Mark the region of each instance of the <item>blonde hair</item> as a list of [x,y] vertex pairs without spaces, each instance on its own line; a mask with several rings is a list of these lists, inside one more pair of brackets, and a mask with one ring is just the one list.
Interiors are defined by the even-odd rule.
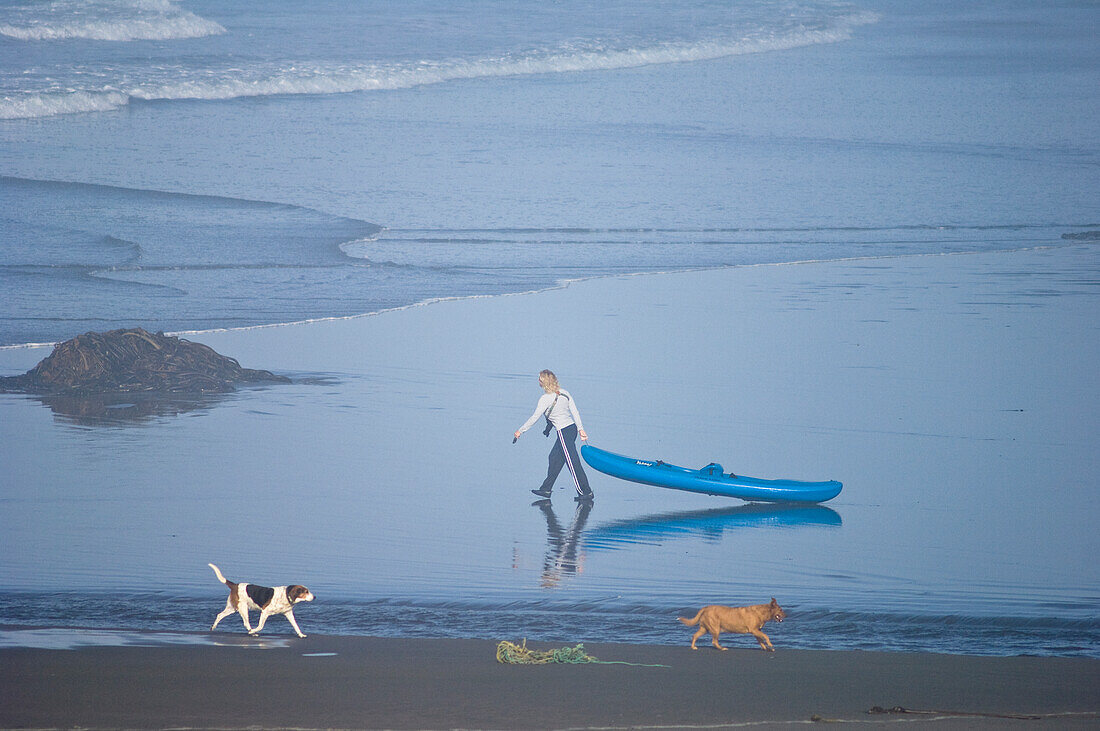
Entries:
[[560,392],[560,385],[556,376],[552,371],[544,369],[539,374],[539,382],[541,387],[548,393],[554,393],[556,394]]

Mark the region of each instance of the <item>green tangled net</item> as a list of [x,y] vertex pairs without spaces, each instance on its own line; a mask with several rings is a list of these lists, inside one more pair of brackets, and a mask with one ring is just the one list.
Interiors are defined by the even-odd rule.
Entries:
[[559,649],[544,651],[538,651],[527,648],[525,638],[522,645],[507,641],[502,641],[497,645],[497,662],[508,664],[541,664],[554,663],[571,664],[596,663],[600,661],[585,652],[581,643],[573,647],[564,647]]
[[502,641],[498,644],[496,653],[497,661],[504,664],[547,664],[551,663],[568,664],[586,664],[590,663],[632,665],[648,667],[669,667],[664,665],[649,665],[617,661],[602,661],[586,653],[583,648],[583,644],[578,644],[574,647],[565,647],[558,649],[543,651],[528,649],[525,638],[523,644],[519,645],[509,641]]

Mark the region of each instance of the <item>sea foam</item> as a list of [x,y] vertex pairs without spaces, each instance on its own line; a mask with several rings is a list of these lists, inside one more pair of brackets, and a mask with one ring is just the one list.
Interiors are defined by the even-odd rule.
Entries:
[[225,28],[219,24],[184,10],[167,0],[129,0],[125,2],[105,2],[101,0],[56,0],[42,5],[32,5],[13,8],[7,23],[0,23],[0,35],[24,41],[42,41],[82,39],[123,42],[141,40],[170,40],[194,38],[225,33]]
[[77,91],[57,91],[37,93],[20,93],[4,96],[0,101],[0,119],[14,119],[43,117],[74,113],[108,111],[120,108],[128,103],[129,99],[128,95],[115,91]]
[[124,106],[132,100],[215,100],[282,95],[319,95],[408,88],[471,79],[627,69],[651,65],[702,61],[844,41],[849,38],[856,27],[878,20],[874,13],[858,13],[839,19],[826,28],[797,27],[781,30],[764,30],[736,37],[685,42],[666,42],[636,47],[610,48],[581,43],[539,51],[463,60],[425,61],[409,63],[342,65],[308,64],[258,65],[220,70],[190,71],[183,69],[134,82],[96,89],[13,93],[0,99],[0,119],[39,117],[80,112],[106,111]]

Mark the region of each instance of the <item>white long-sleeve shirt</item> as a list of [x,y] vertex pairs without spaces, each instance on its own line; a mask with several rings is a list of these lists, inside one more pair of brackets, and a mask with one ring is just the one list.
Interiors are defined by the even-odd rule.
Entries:
[[561,430],[575,423],[579,431],[584,431],[581,418],[573,400],[568,392],[562,389],[556,403],[554,403],[555,394],[547,393],[540,398],[534,412],[519,430],[522,434],[537,422],[547,411],[554,404],[548,416],[551,423],[556,429]]

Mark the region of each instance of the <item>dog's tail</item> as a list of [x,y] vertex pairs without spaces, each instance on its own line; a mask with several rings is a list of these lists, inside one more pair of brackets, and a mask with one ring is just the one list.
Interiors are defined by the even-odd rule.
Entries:
[[698,624],[704,609],[700,609],[699,611],[693,618],[689,619],[682,617],[678,617],[679,621],[688,626],[692,626]]
[[229,584],[228,580],[225,578],[220,570],[215,564],[209,563],[208,565],[212,568],[220,582],[227,585]]

